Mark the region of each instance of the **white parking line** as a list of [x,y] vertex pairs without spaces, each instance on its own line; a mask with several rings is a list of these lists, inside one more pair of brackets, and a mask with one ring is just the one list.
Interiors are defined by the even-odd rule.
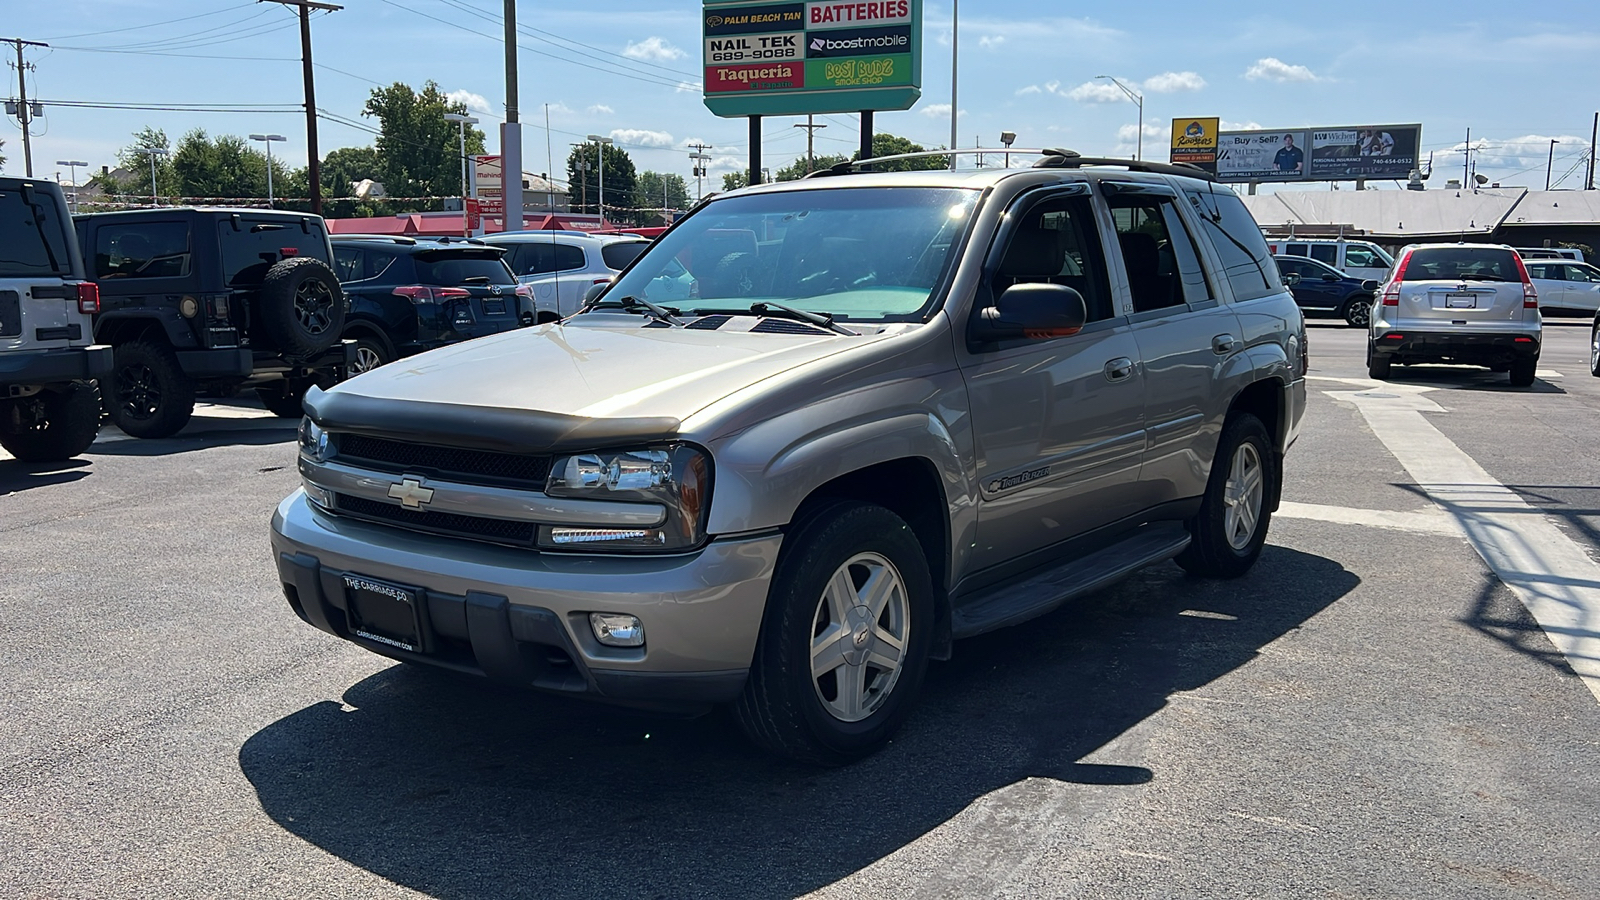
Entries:
[[1426,495],[1452,516],[1491,569],[1516,594],[1591,693],[1600,700],[1600,565],[1548,518],[1492,476],[1423,417],[1423,412],[1447,412],[1422,395],[1432,387],[1388,383],[1363,391],[1328,391],[1328,396],[1355,404],[1373,431]]
[[1395,511],[1367,509],[1281,501],[1279,508],[1273,515],[1277,517],[1314,520],[1331,523],[1384,528],[1430,534],[1461,537],[1463,533],[1454,519],[1442,509],[1433,507],[1412,511]]

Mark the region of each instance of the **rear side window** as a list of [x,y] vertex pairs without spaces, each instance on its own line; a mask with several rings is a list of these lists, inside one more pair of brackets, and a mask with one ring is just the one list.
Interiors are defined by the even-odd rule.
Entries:
[[1245,301],[1280,292],[1283,288],[1277,268],[1273,264],[1264,238],[1259,227],[1241,200],[1227,189],[1189,190],[1185,192],[1198,213],[1205,233],[1221,258],[1225,275],[1231,287],[1235,300]]
[[1336,245],[1324,244],[1318,245],[1311,245],[1309,249],[1311,258],[1329,265],[1336,265],[1338,249]]
[[1436,280],[1521,282],[1517,253],[1506,248],[1464,247],[1426,248],[1414,250],[1403,274],[1403,282]]
[[93,268],[94,277],[104,280],[119,279],[181,277],[190,274],[190,226],[184,222],[141,222],[122,224],[108,224],[99,228],[96,234]]
[[70,277],[72,270],[71,257],[65,231],[68,225],[56,203],[55,197],[48,192],[31,190],[26,193],[18,189],[0,191],[0,277],[59,276]]
[[352,247],[336,247],[334,253],[335,261],[334,270],[341,283],[362,280],[363,255],[360,250]]
[[515,279],[498,255],[465,255],[425,253],[413,257],[418,283],[427,285],[456,286],[472,283],[506,285],[515,285]]
[[303,230],[300,220],[270,219],[255,219],[241,216],[236,225],[232,217],[218,220],[218,233],[222,254],[224,281],[230,287],[259,285],[270,267],[281,259],[299,256],[317,258],[329,263],[327,238],[320,222],[310,221]]
[[619,241],[602,245],[601,253],[604,264],[609,268],[619,271],[624,268],[640,255],[649,244],[645,241]]
[[1136,196],[1115,196],[1109,200],[1136,313],[1210,299],[1205,279],[1193,242],[1169,198]]
[[539,241],[532,241],[517,245],[509,261],[517,275],[539,275],[584,268],[586,262],[582,249],[571,245]]

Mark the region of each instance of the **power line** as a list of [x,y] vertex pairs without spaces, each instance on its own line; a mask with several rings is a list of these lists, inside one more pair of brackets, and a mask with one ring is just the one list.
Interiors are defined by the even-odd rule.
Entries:
[[161,21],[137,25],[91,32],[58,36],[47,40],[62,40],[139,30],[170,24],[198,19],[243,9],[251,8],[253,4],[247,3],[208,12]]
[[144,50],[121,50],[75,47],[56,46],[51,49],[79,52],[123,54],[196,59],[215,59],[249,61],[266,61],[299,62],[298,58],[202,54],[173,53]]

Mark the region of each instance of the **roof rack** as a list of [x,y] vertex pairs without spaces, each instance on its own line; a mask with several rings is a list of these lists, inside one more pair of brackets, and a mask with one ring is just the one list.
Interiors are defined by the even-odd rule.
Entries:
[[1067,149],[963,148],[955,150],[940,150],[901,154],[842,162],[807,174],[805,178],[827,177],[851,174],[859,169],[879,163],[903,160],[970,155],[1038,155],[1042,158],[1033,163],[1033,168],[1079,168],[1085,166],[1118,166],[1133,171],[1183,176],[1215,181],[1215,176],[1201,168],[1187,163],[1172,164],[1113,158],[1085,157],[1075,151]]
[[329,236],[334,239],[348,239],[382,241],[387,241],[398,244],[413,245],[417,243],[416,239],[408,236],[355,233],[338,233]]

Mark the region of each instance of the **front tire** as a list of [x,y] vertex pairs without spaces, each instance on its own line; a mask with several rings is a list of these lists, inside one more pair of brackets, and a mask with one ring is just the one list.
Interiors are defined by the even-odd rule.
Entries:
[[745,690],[733,710],[747,736],[765,749],[800,762],[837,766],[869,754],[887,742],[907,717],[921,688],[933,635],[934,602],[932,581],[921,545],[905,521],[887,509],[870,504],[840,501],[813,511],[790,532],[773,578],[759,640]]
[[91,383],[75,384],[64,391],[47,391],[33,397],[19,399],[0,407],[0,445],[17,460],[25,462],[51,462],[69,460],[84,453],[94,441],[99,427],[101,404],[98,389]]
[[183,428],[193,414],[197,384],[184,374],[173,351],[162,345],[140,340],[117,346],[114,352],[114,371],[108,404],[111,421],[122,431],[136,438],[161,438],[170,436]]
[[1261,421],[1253,415],[1247,413],[1232,415],[1223,430],[1200,511],[1189,524],[1192,542],[1175,560],[1190,574],[1231,579],[1245,574],[1258,559],[1271,521],[1270,500],[1280,477],[1269,434]]
[[1590,360],[1591,376],[1600,377],[1600,319],[1598,317],[1591,330],[1591,347]]
[[348,376],[353,377],[384,365],[391,361],[392,357],[386,348],[379,342],[369,337],[361,336],[355,339],[355,360],[349,367]]

